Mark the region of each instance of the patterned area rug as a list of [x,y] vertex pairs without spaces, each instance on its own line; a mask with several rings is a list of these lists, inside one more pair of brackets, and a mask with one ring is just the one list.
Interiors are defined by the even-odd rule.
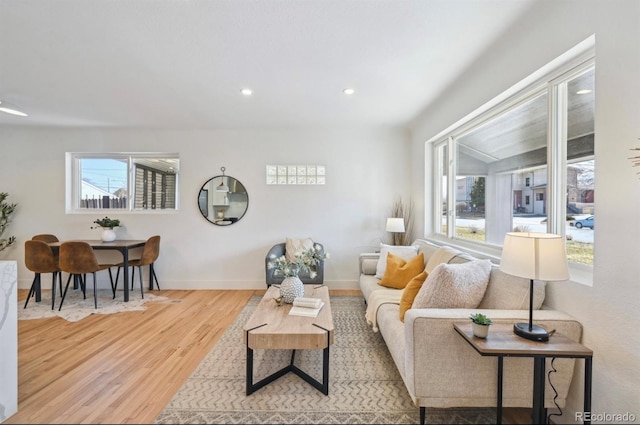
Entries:
[[[374,333],[365,321],[365,306],[362,298],[353,296],[331,296],[331,304],[335,329],[335,342],[330,349],[329,395],[326,396],[292,373],[287,374],[250,395],[245,395],[245,370],[246,348],[243,342],[242,328],[261,298],[256,296],[251,299],[248,304],[191,376],[155,420],[157,424],[388,424],[419,423],[419,410],[411,400],[380,333]],[[470,424],[495,423],[495,412],[491,409],[470,408],[466,409],[427,409],[427,424]],[[254,350],[254,383],[285,366],[290,361],[291,350]],[[296,351],[296,365],[316,379],[321,380],[322,350]]]
[[87,289],[85,300],[81,290],[75,290],[70,287],[65,298],[61,311],[57,311],[60,305],[61,296],[56,294],[55,310],[51,309],[51,291],[42,291],[42,299],[40,303],[35,302],[35,297],[31,298],[25,310],[24,305],[25,299],[18,302],[18,320],[24,320],[46,318],[57,316],[73,323],[93,314],[112,314],[122,312],[146,310],[145,302],[168,300],[163,296],[158,296],[145,292],[143,300],[139,291],[130,291],[130,297],[128,302],[124,303],[122,291],[117,291],[115,300],[111,290],[98,290],[97,296],[98,300],[98,309],[95,308],[91,283]]

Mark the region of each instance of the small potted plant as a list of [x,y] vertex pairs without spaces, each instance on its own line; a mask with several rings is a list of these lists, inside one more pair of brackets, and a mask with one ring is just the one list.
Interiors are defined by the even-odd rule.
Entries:
[[489,328],[493,321],[485,315],[481,313],[475,313],[470,315],[470,319],[472,320],[472,328],[474,336],[481,338],[486,338],[488,334]]
[[102,236],[101,234],[101,239],[106,242],[110,242],[116,240],[116,234],[113,228],[120,227],[120,219],[112,219],[107,216],[103,217],[105,218],[95,220],[93,223],[97,224],[97,226],[91,226],[92,229],[99,227],[103,229]]

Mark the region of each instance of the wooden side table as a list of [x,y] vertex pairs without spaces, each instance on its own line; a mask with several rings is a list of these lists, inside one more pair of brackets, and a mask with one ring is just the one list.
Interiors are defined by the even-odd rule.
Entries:
[[[534,359],[533,396],[533,424],[545,424],[547,420],[544,407],[545,395],[545,359],[550,358],[584,358],[584,412],[591,412],[592,362],[593,351],[586,347],[562,335],[554,333],[548,342],[538,342],[525,339],[514,334],[512,325],[506,324],[497,324],[491,325],[488,337],[484,339],[473,336],[472,327],[470,322],[464,323],[454,323],[454,330],[482,356],[493,356],[498,358],[497,395],[497,424],[502,423],[502,396],[503,374],[503,357],[530,357]],[[584,424],[590,424],[590,420],[585,420]]]

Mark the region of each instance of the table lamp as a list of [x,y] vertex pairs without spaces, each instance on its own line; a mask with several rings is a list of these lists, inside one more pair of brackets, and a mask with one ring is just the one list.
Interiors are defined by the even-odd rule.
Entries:
[[405,231],[404,220],[403,218],[387,218],[386,226],[386,230],[387,232],[396,233],[404,233]]
[[503,247],[500,269],[507,274],[530,279],[529,310],[529,323],[514,323],[514,333],[526,339],[537,341],[548,341],[549,333],[543,328],[532,324],[533,308],[533,287],[534,279],[546,281],[562,281],[570,278],[568,268],[563,237],[559,235],[546,233],[518,232],[508,232],[505,237]]

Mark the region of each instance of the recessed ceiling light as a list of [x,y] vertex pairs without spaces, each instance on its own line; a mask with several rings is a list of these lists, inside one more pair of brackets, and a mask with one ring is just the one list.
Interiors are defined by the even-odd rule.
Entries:
[[592,90],[590,89],[581,89],[583,90],[579,90],[575,93],[578,94],[587,94],[592,92]]
[[27,117],[28,116],[25,112],[20,111],[13,106],[5,102],[1,101],[0,102],[0,111],[10,114],[23,117]]
[[355,92],[356,91],[352,88],[345,88],[344,90],[343,88],[343,93],[347,95],[353,95]]
[[243,88],[241,91],[241,93],[245,96],[251,96],[253,92],[251,89],[247,88]]

